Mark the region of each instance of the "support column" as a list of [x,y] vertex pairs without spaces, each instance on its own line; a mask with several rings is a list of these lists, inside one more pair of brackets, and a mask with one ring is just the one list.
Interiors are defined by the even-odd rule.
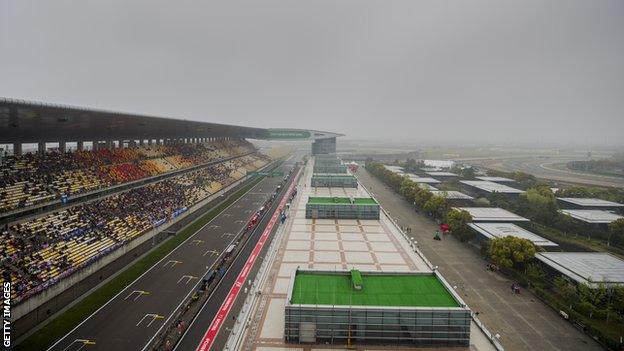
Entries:
[[16,156],[21,156],[22,154],[22,143],[14,143],[13,146],[13,155]]
[[144,146],[145,144],[145,139],[140,139],[139,144],[140,146]]
[[59,141],[59,152],[64,153],[66,152],[66,141]]
[[106,148],[110,150],[113,150],[114,148],[114,144],[112,140],[107,140],[106,143]]
[[81,150],[81,152],[84,148],[84,142],[82,141],[77,141],[77,150]]
[[41,153],[45,153],[46,149],[46,143],[44,142],[39,142],[38,145],[38,152]]
[[92,141],[92,151],[97,151],[99,147],[99,141]]

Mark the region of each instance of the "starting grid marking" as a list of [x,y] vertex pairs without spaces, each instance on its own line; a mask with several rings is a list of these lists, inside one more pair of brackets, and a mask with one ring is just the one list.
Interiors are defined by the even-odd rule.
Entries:
[[223,233],[221,236],[221,238],[225,238],[228,237],[228,238],[234,235],[233,233]]
[[246,280],[255,262],[270,234],[274,226],[279,221],[280,211],[284,207],[295,186],[295,182],[293,182],[288,189],[284,197],[279,204],[249,257],[230,290],[227,296],[210,325],[197,348],[196,351],[206,351],[210,349],[218,332],[231,309],[233,304]]
[[219,251],[215,250],[210,250],[206,251],[203,255],[204,256],[208,255],[209,253],[211,257],[214,256],[219,255],[220,253]]
[[146,314],[136,325],[137,328],[145,319],[149,320],[148,325],[147,323],[146,328],[150,326],[155,320],[164,319],[164,316],[156,314],[150,313],[151,314]]
[[185,280],[186,281],[185,285],[188,285],[189,282],[195,279],[198,279],[198,277],[190,275],[184,275],[178,280],[177,284],[181,284],[179,283]]
[[66,347],[66,348],[62,350],[65,351],[67,350],[75,344],[77,343],[81,346],[80,347],[75,350],[78,351],[84,348],[85,346],[89,345],[93,345],[97,344],[93,341],[85,339],[76,339]]
[[178,264],[180,264],[183,262],[181,261],[174,260],[170,260],[166,262],[163,266],[164,267],[170,266],[173,267]]
[[136,301],[138,298],[144,295],[148,295],[151,293],[146,291],[140,290],[134,290],[123,299],[126,300],[127,300],[133,296],[134,296],[134,300],[133,298],[132,301]]
[[194,240],[192,240],[191,243],[193,245],[198,246],[204,243],[205,242],[204,240],[196,239]]

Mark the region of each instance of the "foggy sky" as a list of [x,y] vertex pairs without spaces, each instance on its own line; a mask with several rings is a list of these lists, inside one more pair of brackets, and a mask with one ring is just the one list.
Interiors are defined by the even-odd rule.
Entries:
[[262,127],[312,128],[347,134],[351,138],[388,138],[418,142],[446,141],[465,142],[552,142],[590,144],[624,144],[624,1],[574,0],[493,1],[321,1],[115,1],[48,1],[0,0],[0,96],[181,118]]

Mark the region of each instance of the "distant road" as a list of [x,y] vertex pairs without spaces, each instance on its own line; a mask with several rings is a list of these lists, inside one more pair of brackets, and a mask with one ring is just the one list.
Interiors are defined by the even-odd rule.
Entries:
[[624,177],[607,176],[580,172],[570,170],[565,167],[565,163],[580,159],[577,157],[553,157],[545,158],[525,156],[511,157],[500,156],[502,157],[480,158],[466,159],[465,162],[475,165],[508,172],[515,171],[520,171],[534,175],[539,178],[551,179],[557,181],[579,183],[592,185],[620,187],[624,187]]

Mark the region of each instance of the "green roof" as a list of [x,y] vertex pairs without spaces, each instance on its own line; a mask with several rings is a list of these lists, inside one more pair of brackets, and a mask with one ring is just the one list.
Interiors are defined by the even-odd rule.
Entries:
[[[308,204],[342,204],[347,205],[351,204],[351,200],[347,197],[309,197]],[[354,198],[354,204],[359,205],[377,205],[377,203],[374,199],[370,198]]]
[[382,306],[405,307],[459,307],[458,303],[435,275],[411,274],[368,274],[362,273],[362,290],[354,290],[350,273],[313,273],[300,271],[296,274],[291,300],[291,304],[327,305]]

